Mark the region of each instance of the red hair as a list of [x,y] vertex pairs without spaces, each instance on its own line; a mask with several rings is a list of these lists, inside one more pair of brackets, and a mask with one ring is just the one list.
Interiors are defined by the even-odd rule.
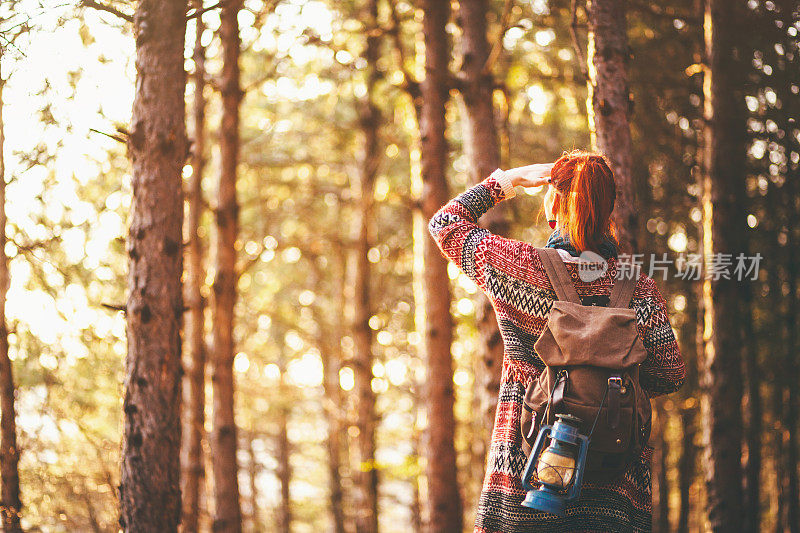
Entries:
[[617,244],[614,225],[611,217],[616,197],[616,189],[614,177],[609,162],[603,154],[576,149],[562,155],[554,164],[551,170],[551,184],[558,193],[554,197],[553,212],[558,214],[562,226],[568,234],[571,244],[579,251],[589,250],[599,252],[600,244],[609,239]]

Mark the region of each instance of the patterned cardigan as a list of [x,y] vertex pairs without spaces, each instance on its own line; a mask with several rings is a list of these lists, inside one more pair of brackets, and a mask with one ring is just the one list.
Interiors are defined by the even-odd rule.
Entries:
[[[531,510],[520,505],[525,493],[520,480],[526,458],[522,450],[519,422],[525,388],[545,368],[533,347],[546,324],[551,306],[556,297],[538,254],[531,243],[500,237],[477,225],[479,217],[500,201],[515,196],[514,188],[502,172],[496,172],[448,202],[429,221],[428,228],[443,254],[482,289],[492,302],[504,343],[504,358],[498,403],[474,531],[478,533],[547,531],[551,533],[585,531],[617,532],[650,531],[652,518],[650,465],[653,447],[645,446],[638,460],[615,482],[595,483],[585,482],[579,499],[570,505],[562,517]],[[640,382],[650,397],[673,392],[682,385],[685,375],[684,363],[669,320],[666,303],[651,277],[640,274],[630,306],[636,309],[638,330],[648,354],[640,369]],[[618,269],[617,258],[610,258],[608,271],[595,281],[585,282],[578,277],[577,262],[565,262],[579,296],[609,295]]]

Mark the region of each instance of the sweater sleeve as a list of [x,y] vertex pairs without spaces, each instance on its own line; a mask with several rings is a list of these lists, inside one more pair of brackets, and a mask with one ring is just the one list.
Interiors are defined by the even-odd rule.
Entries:
[[637,321],[641,337],[648,356],[640,367],[640,382],[651,398],[677,391],[683,384],[685,377],[685,367],[681,352],[669,320],[667,304],[652,278],[643,275],[645,287],[644,305],[637,310],[641,314]]
[[484,291],[488,293],[486,283],[488,270],[510,268],[519,263],[519,256],[528,243],[498,236],[477,224],[478,219],[491,208],[501,201],[515,196],[514,187],[504,172],[498,169],[483,180],[460,194],[439,209],[428,222],[428,229],[444,256],[452,262]]

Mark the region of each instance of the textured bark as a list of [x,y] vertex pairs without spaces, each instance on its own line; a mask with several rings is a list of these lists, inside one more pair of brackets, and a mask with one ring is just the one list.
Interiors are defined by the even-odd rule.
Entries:
[[125,531],[176,531],[181,516],[180,471],[181,328],[183,305],[181,282],[183,202],[181,173],[187,150],[184,95],[186,82],[183,53],[186,22],[184,2],[143,0],[137,6],[134,22],[137,78],[128,148],[132,166],[132,204],[127,246],[129,261],[127,316],[127,336],[128,342],[123,409],[125,414],[120,489],[120,524]]
[[[188,193],[188,218],[186,222],[186,270],[185,293],[186,305],[188,309],[185,326],[186,349],[184,354],[183,423],[182,461],[182,515],[181,526],[184,531],[198,531],[201,487],[205,474],[202,452],[205,418],[205,397],[206,351],[204,335],[204,320],[205,302],[201,292],[205,276],[203,261],[204,253],[202,240],[198,232],[203,209],[202,179],[204,171],[206,101],[203,92],[205,85],[205,49],[202,43],[202,35],[205,28],[201,16],[196,18],[196,28],[193,58],[195,69],[192,77],[194,86],[193,119],[192,172]],[[196,0],[194,5],[197,10],[202,9],[202,1]]]
[[213,286],[213,337],[214,343],[213,366],[213,436],[212,441],[215,501],[214,531],[235,532],[241,531],[241,512],[238,482],[237,445],[237,431],[234,415],[234,378],[233,374],[234,344],[233,336],[237,273],[235,242],[238,234],[238,205],[236,193],[237,167],[239,156],[239,109],[242,96],[239,65],[240,39],[237,17],[242,5],[240,0],[231,0],[223,3],[220,16],[220,35],[223,59],[221,76],[222,114],[220,133],[220,173],[216,217],[216,274]]
[[[16,425],[15,392],[12,364],[9,355],[8,335],[5,309],[9,280],[8,261],[5,253],[6,235],[6,219],[5,202],[6,193],[4,149],[3,90],[5,82],[0,71],[0,480],[0,520],[4,531],[11,533],[21,532],[20,520],[21,504],[18,467],[19,455],[16,439]],[[2,47],[0,47],[0,62],[2,62]]]
[[626,21],[623,0],[587,0],[586,7],[589,28],[587,61],[589,74],[587,108],[593,149],[601,151],[608,156],[615,176],[617,194],[613,217],[617,230],[617,235],[623,248],[633,252],[637,251],[637,222],[635,196],[635,186],[632,169],[632,146],[629,122],[629,115],[632,108],[632,96],[629,91],[627,68],[630,56],[626,30]]
[[[739,86],[741,82],[737,67],[735,45],[739,30],[740,6],[719,0],[706,0],[705,35],[707,69],[704,81],[704,179],[703,202],[704,254],[743,252],[746,227],[744,203],[744,160],[746,135],[744,101]],[[742,527],[743,511],[741,452],[742,432],[741,414],[742,381],[741,368],[743,343],[741,321],[746,311],[742,305],[737,281],[734,276],[729,280],[704,280],[705,320],[705,393],[703,398],[705,457],[708,520],[712,531],[725,532],[738,530]]]
[[[425,324],[424,349],[427,366],[426,388],[427,418],[425,453],[429,511],[426,530],[434,532],[445,531],[460,531],[462,527],[461,497],[458,490],[454,436],[455,429],[453,367],[451,348],[453,337],[453,325],[450,310],[451,295],[446,262],[433,239],[426,239],[424,251],[424,276]],[[446,177],[448,149],[445,133],[446,129],[445,106],[449,96],[448,67],[451,51],[445,27],[450,17],[450,3],[427,0],[424,4],[423,26],[426,76],[421,85],[423,103],[421,107],[421,158],[423,185],[421,202],[424,219],[428,221],[449,198]]]
[[[463,59],[460,86],[466,112],[464,123],[464,146],[469,159],[470,180],[474,183],[480,182],[501,164],[499,141],[492,95],[495,81],[490,71],[485,68],[491,49],[487,36],[487,0],[461,0],[459,11],[463,34],[462,49]],[[494,425],[502,368],[504,347],[491,301],[480,290],[477,296],[480,300],[478,318],[482,349],[479,369],[476,373],[480,382],[481,410],[486,426],[486,434],[482,442],[488,442]],[[501,203],[488,212],[482,219],[481,224],[494,234],[507,235],[510,227],[508,204]]]
[[[368,253],[372,245],[372,229],[374,206],[374,187],[381,156],[379,133],[381,118],[380,110],[375,100],[375,92],[380,74],[377,67],[380,50],[380,37],[378,31],[369,31],[363,56],[366,63],[366,93],[359,103],[359,121],[363,142],[357,178],[353,183],[357,202],[354,224],[355,242],[353,262],[353,314],[352,332],[354,343],[354,364],[356,404],[356,424],[359,430],[356,442],[358,464],[356,469],[355,516],[356,532],[373,533],[378,530],[378,472],[375,462],[375,434],[377,423],[375,409],[375,396],[372,389],[372,375],[373,358],[372,345],[373,335],[368,321],[374,312],[371,291],[371,270]],[[374,30],[377,26],[378,0],[368,0],[365,6],[366,26]]]

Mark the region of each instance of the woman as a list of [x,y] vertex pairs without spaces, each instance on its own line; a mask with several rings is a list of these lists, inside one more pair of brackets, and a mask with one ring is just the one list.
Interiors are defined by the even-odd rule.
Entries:
[[[548,319],[549,310],[556,296],[533,244],[501,237],[477,225],[479,217],[499,202],[515,196],[514,186],[536,187],[549,184],[543,208],[554,231],[545,245],[559,250],[584,305],[605,305],[618,271],[618,247],[611,218],[616,192],[613,174],[603,154],[576,150],[563,155],[553,164],[536,164],[504,171],[499,169],[443,206],[429,221],[429,230],[442,252],[484,291],[492,301],[504,343],[504,358],[498,404],[475,526],[475,533],[547,531],[551,533],[585,531],[620,532],[651,531],[651,489],[650,464],[653,448],[645,445],[641,454],[616,482],[584,483],[580,498],[567,507],[564,517],[541,512],[520,506],[525,494],[520,478],[526,461],[521,445],[520,418],[525,389],[545,367],[533,348]],[[686,370],[669,320],[666,303],[651,277],[640,274],[630,306],[637,310],[637,326],[648,356],[640,368],[640,383],[651,398],[676,391],[683,383]],[[578,274],[577,255],[586,250],[602,255],[609,267],[601,277],[585,282]]]

